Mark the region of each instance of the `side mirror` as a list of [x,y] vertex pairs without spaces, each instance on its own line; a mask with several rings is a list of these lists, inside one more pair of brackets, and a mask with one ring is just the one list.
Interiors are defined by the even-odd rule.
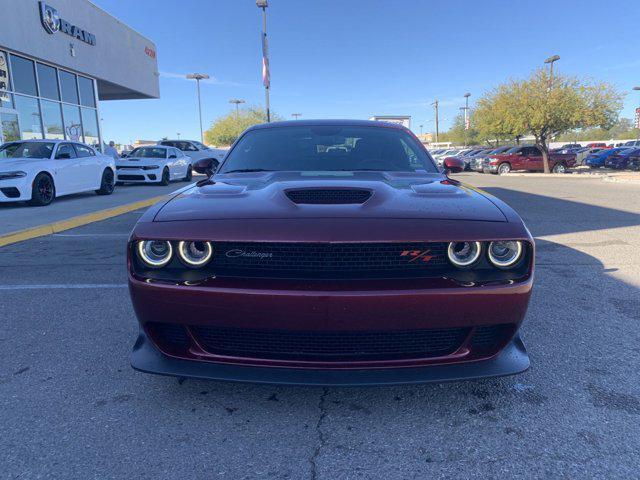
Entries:
[[197,173],[202,174],[209,176],[212,176],[218,168],[219,164],[218,160],[213,158],[205,158],[197,161],[193,164],[193,168]]
[[465,166],[463,160],[457,158],[449,157],[444,160],[444,167],[446,172],[451,173],[458,173],[463,171]]
[[56,159],[70,159],[71,157],[69,153],[59,153],[56,157]]

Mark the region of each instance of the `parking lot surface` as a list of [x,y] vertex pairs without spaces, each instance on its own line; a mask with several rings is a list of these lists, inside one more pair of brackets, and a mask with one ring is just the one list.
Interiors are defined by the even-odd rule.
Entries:
[[327,479],[522,478],[635,478],[640,470],[640,327],[640,187],[597,180],[463,174],[455,177],[502,198],[519,212],[537,240],[537,280],[523,333],[532,361],[532,368],[520,376],[480,381],[385,388],[295,388],[176,379],[133,372],[127,359],[138,330],[126,287],[125,240],[141,212],[135,212],[69,231],[0,248],[0,415],[3,420],[0,451],[3,478],[231,478]]

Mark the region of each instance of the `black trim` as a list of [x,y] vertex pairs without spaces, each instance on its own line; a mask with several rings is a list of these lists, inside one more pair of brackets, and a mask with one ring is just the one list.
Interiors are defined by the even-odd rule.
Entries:
[[201,361],[192,361],[171,358],[159,352],[151,343],[144,332],[141,330],[131,354],[131,366],[141,372],[173,376],[229,381],[271,384],[322,386],[363,386],[409,384],[466,380],[517,374],[526,371],[531,364],[523,342],[518,335],[496,356],[488,360],[454,364],[404,368],[332,370],[328,369],[301,369],[274,367],[260,367],[233,365]]

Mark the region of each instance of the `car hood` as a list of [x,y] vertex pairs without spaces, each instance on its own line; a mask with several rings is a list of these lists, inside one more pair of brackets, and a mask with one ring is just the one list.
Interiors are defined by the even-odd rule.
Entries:
[[[171,199],[157,213],[153,221],[162,222],[186,220],[325,218],[381,218],[470,220],[496,222],[507,222],[506,217],[490,198],[477,190],[450,180],[439,174],[371,172],[263,172],[261,173],[221,174],[213,176],[211,183],[186,189]],[[363,204],[296,204],[285,193],[291,190],[324,189],[363,189],[371,191],[371,196]]]
[[39,167],[43,162],[49,162],[49,159],[20,158],[15,158],[13,159],[0,159],[0,171],[2,172],[20,170],[28,170]]

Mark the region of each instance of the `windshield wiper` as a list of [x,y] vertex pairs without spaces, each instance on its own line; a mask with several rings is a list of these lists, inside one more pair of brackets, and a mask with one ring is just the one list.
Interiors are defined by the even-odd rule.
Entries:
[[249,168],[247,169],[238,169],[222,172],[223,174],[232,173],[245,173],[260,172],[264,172],[275,171],[273,170],[257,168]]

